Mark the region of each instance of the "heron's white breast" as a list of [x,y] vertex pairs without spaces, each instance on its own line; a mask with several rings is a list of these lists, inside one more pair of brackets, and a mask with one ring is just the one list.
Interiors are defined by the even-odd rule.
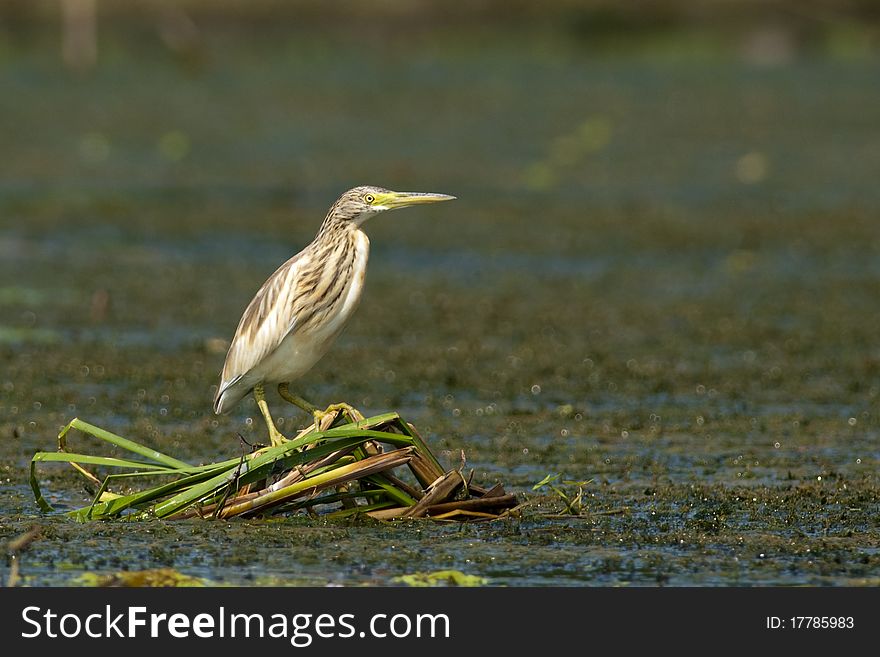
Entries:
[[268,355],[252,372],[263,381],[269,383],[290,382],[306,374],[326,352],[343,329],[349,319],[358,306],[363,289],[369,253],[369,240],[364,232],[357,230],[354,235],[355,253],[350,282],[344,292],[341,300],[327,317],[314,329],[299,331],[295,330],[284,339],[275,351]]
[[355,250],[355,255],[352,268],[351,281],[345,293],[341,304],[337,308],[332,317],[328,317],[326,323],[317,332],[325,335],[331,340],[337,336],[358,306],[363,289],[369,253],[369,240],[366,234],[360,230],[356,230],[354,234]]

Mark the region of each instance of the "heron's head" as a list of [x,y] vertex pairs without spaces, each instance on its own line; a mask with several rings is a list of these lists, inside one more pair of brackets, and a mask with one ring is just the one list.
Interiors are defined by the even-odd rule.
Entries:
[[374,215],[389,210],[420,204],[432,203],[456,199],[454,196],[435,193],[409,192],[398,192],[374,186],[360,186],[347,191],[335,202],[328,213],[328,219],[332,218],[352,222],[359,225]]

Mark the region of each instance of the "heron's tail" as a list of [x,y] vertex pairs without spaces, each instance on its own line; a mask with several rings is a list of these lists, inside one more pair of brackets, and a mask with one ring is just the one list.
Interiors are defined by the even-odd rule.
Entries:
[[215,396],[214,400],[213,409],[215,414],[219,415],[230,411],[240,400],[246,396],[250,389],[243,385],[242,377],[240,376],[228,382],[222,382]]

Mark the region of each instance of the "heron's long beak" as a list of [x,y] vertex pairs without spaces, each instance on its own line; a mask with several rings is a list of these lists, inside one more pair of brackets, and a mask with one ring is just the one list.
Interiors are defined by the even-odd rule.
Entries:
[[375,204],[383,206],[389,209],[394,209],[414,205],[441,202],[455,199],[456,197],[444,194],[434,193],[408,192],[389,192],[384,194],[379,195]]

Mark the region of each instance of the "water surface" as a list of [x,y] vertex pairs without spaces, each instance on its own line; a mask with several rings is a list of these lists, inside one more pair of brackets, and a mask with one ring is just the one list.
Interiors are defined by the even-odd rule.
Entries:
[[[677,55],[640,43],[612,53],[592,50],[561,34],[489,32],[431,34],[364,45],[338,36],[272,33],[257,41],[237,33],[207,33],[196,67],[152,45],[108,33],[98,69],[83,78],[65,72],[39,37],[19,39],[2,50],[0,112],[7,126],[0,168],[0,518],[0,540],[39,524],[43,534],[21,561],[26,584],[65,585],[84,572],[167,566],[223,584],[387,584],[404,573],[451,568],[484,576],[494,585],[878,584],[878,395],[880,391],[880,234],[877,229],[880,134],[876,56],[845,59],[813,52],[776,66],[758,66],[728,51]],[[278,265],[308,242],[337,194],[356,183],[450,193],[459,201],[382,216],[366,227],[374,246],[362,306],[335,348],[298,387],[320,404],[346,399],[370,414],[396,408],[418,427],[447,464],[457,464],[462,449],[478,483],[501,482],[533,503],[518,518],[483,524],[328,522],[298,517],[267,521],[74,524],[62,515],[39,515],[26,482],[33,451],[54,448],[57,430],[75,416],[198,463],[237,453],[237,433],[260,440],[259,415],[250,399],[229,416],[213,417],[210,404],[227,341],[253,292]],[[559,502],[530,488],[548,473],[588,483],[581,518],[558,517]],[[41,482],[60,512],[88,501],[76,474],[58,466],[40,469]],[[271,398],[289,431],[306,420]]]

